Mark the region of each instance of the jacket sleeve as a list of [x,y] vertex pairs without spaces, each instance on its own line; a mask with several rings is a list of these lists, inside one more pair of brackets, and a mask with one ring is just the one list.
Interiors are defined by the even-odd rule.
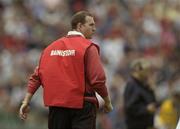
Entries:
[[100,57],[98,53],[98,49],[93,45],[91,45],[86,52],[85,57],[86,76],[88,82],[95,92],[96,91],[101,97],[105,97],[108,96],[107,88],[105,84],[106,82],[105,71],[104,73],[103,67],[101,63]]
[[41,84],[41,83],[38,71],[38,67],[36,67],[33,74],[30,75],[29,80],[27,85],[27,89],[29,93],[34,94],[37,90]]

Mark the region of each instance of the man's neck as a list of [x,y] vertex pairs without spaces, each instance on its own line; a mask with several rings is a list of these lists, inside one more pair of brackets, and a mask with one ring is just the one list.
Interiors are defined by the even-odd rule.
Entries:
[[82,37],[86,37],[80,32],[75,30],[71,30],[73,31],[69,31],[67,35],[81,35]]

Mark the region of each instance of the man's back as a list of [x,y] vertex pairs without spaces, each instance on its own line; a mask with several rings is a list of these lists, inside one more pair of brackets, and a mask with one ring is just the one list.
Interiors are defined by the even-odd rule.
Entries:
[[40,60],[39,69],[39,73],[40,77],[44,90],[44,102],[46,106],[57,106],[73,108],[82,108],[83,104],[83,99],[85,90],[84,69],[84,56],[87,49],[91,44],[89,40],[86,39],[81,36],[68,36],[57,40],[48,46],[43,52]]

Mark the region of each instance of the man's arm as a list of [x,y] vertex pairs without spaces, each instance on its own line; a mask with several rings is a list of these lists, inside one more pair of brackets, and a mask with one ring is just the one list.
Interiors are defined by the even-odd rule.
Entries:
[[38,72],[38,67],[36,67],[33,74],[30,76],[27,87],[27,92],[22,102],[22,104],[19,110],[19,115],[21,119],[25,120],[27,118],[27,114],[29,111],[29,104],[33,95],[37,90],[41,84],[41,83]]
[[88,49],[85,56],[86,72],[86,76],[88,80],[88,81],[94,90],[95,91],[102,97],[105,103],[104,107],[105,111],[105,112],[109,112],[113,109],[112,106],[110,98],[107,91],[106,82],[106,78],[105,73],[103,67],[101,63],[100,56],[99,56],[97,48],[93,45],[88,48]]

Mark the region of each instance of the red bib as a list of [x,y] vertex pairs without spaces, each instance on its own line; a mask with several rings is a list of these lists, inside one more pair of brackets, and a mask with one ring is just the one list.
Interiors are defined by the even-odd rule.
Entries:
[[40,77],[44,90],[44,102],[46,106],[55,106],[71,108],[82,108],[83,106],[85,87],[84,57],[87,49],[92,43],[88,40],[83,37],[79,36],[70,36],[68,37],[64,37],[54,42],[47,47],[43,52],[41,56],[39,67],[39,71]]

